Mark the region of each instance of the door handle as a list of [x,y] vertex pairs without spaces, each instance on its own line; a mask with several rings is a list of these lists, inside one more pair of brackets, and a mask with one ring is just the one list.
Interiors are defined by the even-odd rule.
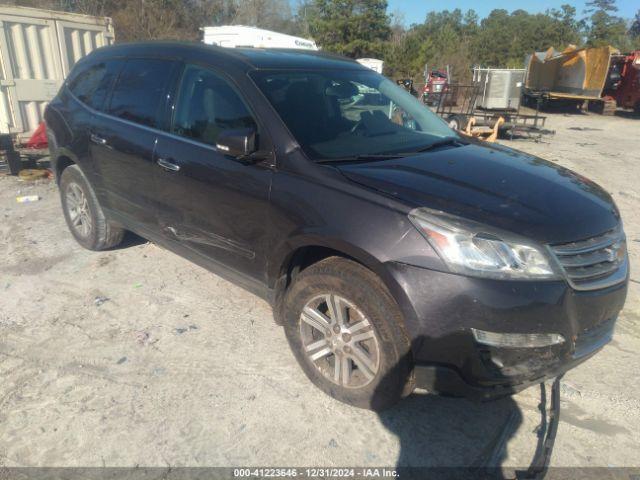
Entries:
[[180,166],[168,160],[162,158],[158,158],[157,160],[157,164],[164,169],[169,171],[173,171],[176,172],[180,170]]
[[90,138],[91,142],[92,142],[99,145],[105,145],[107,144],[107,140],[97,135],[92,133],[90,136]]

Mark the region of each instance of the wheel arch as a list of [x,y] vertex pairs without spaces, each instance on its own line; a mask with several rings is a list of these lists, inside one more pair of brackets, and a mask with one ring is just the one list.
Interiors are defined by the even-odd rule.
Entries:
[[297,275],[310,266],[326,258],[334,256],[345,258],[361,265],[379,277],[405,316],[414,314],[411,310],[407,311],[408,301],[401,287],[382,261],[357,246],[347,242],[317,237],[299,239],[291,244],[287,254],[280,256],[281,260],[274,263],[272,270],[273,287],[274,291],[273,302],[274,319],[278,325],[283,325],[284,316],[281,310],[285,293]]
[[77,159],[73,153],[63,149],[60,149],[55,156],[51,161],[52,170],[54,174],[57,184],[59,184],[62,173],[66,168],[72,165],[78,165]]

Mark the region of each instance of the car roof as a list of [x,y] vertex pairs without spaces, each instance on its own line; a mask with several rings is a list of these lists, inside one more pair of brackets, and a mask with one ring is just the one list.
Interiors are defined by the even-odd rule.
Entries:
[[223,63],[227,65],[246,70],[267,69],[345,69],[366,70],[367,68],[348,58],[320,51],[295,49],[230,48],[214,46],[195,42],[176,42],[154,41],[123,44],[118,44],[96,50],[91,56],[94,58],[111,56],[126,57],[139,55],[148,56],[175,57],[191,61],[196,60],[203,61],[214,65]]

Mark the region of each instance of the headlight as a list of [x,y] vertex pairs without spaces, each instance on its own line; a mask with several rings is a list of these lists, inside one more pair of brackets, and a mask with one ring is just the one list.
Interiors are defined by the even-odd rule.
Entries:
[[409,212],[409,219],[429,242],[452,272],[476,276],[509,279],[545,279],[560,278],[544,249],[525,239],[520,239],[503,232],[497,232],[490,228],[477,223],[425,208],[419,208]]

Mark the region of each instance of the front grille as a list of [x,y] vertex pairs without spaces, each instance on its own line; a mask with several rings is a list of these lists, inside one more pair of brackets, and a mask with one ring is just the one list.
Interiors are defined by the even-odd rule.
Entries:
[[625,236],[621,226],[600,235],[585,240],[550,246],[551,250],[561,266],[569,282],[576,290],[590,290],[607,287],[624,281],[627,277],[628,263]]

